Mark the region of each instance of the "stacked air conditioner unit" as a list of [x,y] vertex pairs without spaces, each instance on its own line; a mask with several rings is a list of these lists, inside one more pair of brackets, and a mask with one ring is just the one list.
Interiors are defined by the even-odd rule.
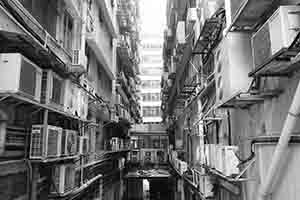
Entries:
[[118,159],[118,167],[120,170],[125,168],[125,158],[122,158]]
[[122,103],[122,98],[120,94],[117,94],[116,97],[116,104],[117,104],[121,105]]
[[200,167],[198,171],[198,168],[197,170],[193,169],[192,171],[193,177],[193,182],[195,186],[196,186],[205,198],[213,197],[214,196],[213,187],[213,181],[211,177],[206,174],[205,169]]
[[178,169],[180,173],[181,174],[185,173],[188,169],[188,164],[186,162],[179,160],[178,164],[179,162],[179,168]]
[[45,125],[33,125],[32,128],[31,132],[30,153],[30,158],[33,159],[45,159],[49,158],[58,157],[61,155],[61,146],[62,132],[62,128],[48,125],[44,126]]
[[42,103],[48,104],[49,105],[57,109],[59,109],[63,110],[64,102],[65,83],[64,79],[57,74],[51,70],[45,70],[44,72],[43,70],[42,87]]
[[248,73],[251,71],[253,64],[251,45],[250,37],[251,35],[246,33],[230,32],[224,37],[222,41],[217,48],[215,52],[215,67],[216,89],[216,106],[223,104],[236,95],[242,92],[246,92],[250,87],[252,79],[248,77]]
[[89,140],[88,136],[80,136],[79,139],[79,154],[84,155],[88,154],[89,150]]
[[82,118],[83,119],[87,119],[88,111],[88,98],[89,100],[88,93],[86,91],[80,88],[78,91],[78,97],[77,95],[78,101],[78,107],[77,111],[78,117]]
[[213,184],[212,177],[207,175],[203,175],[205,176],[200,176],[200,180],[199,182],[200,188],[199,188],[201,193],[202,193],[204,198],[209,198],[214,196],[214,190],[213,192],[214,187]]
[[224,146],[220,145],[216,145],[216,149],[215,156],[216,156],[215,163],[215,169],[220,172],[223,173],[224,171],[224,159],[223,154]]
[[190,22],[196,22],[198,18],[198,8],[188,8],[187,16],[187,20]]
[[156,154],[157,160],[159,163],[163,163],[167,161],[166,155],[164,151],[163,150],[159,150],[156,152],[157,156]]
[[73,164],[64,164],[62,165],[57,165],[53,167],[52,174],[52,179],[53,183],[51,187],[51,193],[62,195],[73,190],[75,187],[75,165]]
[[35,64],[25,57],[18,53],[6,53],[4,54],[0,54],[0,66],[1,70],[0,77],[0,93],[16,93],[20,94],[37,101],[40,102],[41,98],[42,76],[42,70]]
[[223,167],[223,174],[226,176],[230,176],[239,174],[240,170],[239,170],[238,166],[240,162],[237,156],[236,155],[237,150],[238,152],[238,147],[236,146],[224,146],[223,151],[223,158],[224,162]]
[[238,147],[236,146],[229,146],[210,144],[206,144],[204,148],[205,148],[205,159],[206,163],[205,165],[218,171],[226,176],[229,176],[236,175],[240,172],[238,166],[240,161],[236,155],[237,150],[238,152]]
[[[252,37],[251,42],[252,40],[254,63],[255,68],[259,67],[264,64],[273,56],[283,50],[289,48],[296,38],[299,33],[300,25],[300,6],[292,5],[294,6],[280,6],[268,20]],[[272,62],[269,64],[276,67],[277,64],[281,66],[287,63],[286,61],[280,61],[276,60],[276,63]]]
[[185,44],[186,40],[185,25],[185,21],[178,21],[177,26],[176,32],[176,36],[178,44]]
[[63,130],[62,135],[61,153],[64,156],[69,156],[76,155],[77,153],[77,144],[78,132],[73,130]]
[[92,95],[94,96],[96,95],[96,91],[91,82],[89,81],[88,80],[88,79],[83,77],[83,78],[80,79],[80,85],[88,92]]
[[216,167],[216,163],[218,158],[216,157],[218,148],[218,146],[214,144],[208,144],[207,147],[208,145],[209,155],[209,164],[208,166],[212,167],[210,168],[214,168]]
[[69,79],[68,78],[65,82],[65,87],[64,92],[65,90],[64,101],[64,111],[68,113],[73,115],[77,115],[78,103],[78,93],[79,89],[78,86]]
[[112,137],[110,141],[111,150],[114,151],[116,151],[120,150],[120,141],[121,139],[116,137]]
[[87,70],[87,57],[84,52],[83,50],[79,49],[74,49],[73,52],[72,58],[72,62],[70,68],[70,72],[75,73],[79,73],[81,74],[86,72]]
[[145,150],[141,150],[141,158],[142,158],[144,163],[155,163],[156,159],[156,152],[149,149],[143,149]]
[[139,162],[140,160],[140,152],[138,151],[131,151],[130,154],[130,161],[133,162]]

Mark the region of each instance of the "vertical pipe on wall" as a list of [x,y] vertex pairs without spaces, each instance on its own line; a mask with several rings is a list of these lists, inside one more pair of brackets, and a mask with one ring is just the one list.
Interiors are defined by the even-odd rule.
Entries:
[[275,185],[274,180],[277,180],[277,177],[279,177],[282,171],[281,166],[287,152],[289,141],[293,130],[296,125],[297,121],[299,117],[300,109],[300,81],[299,81],[295,94],[288,113],[285,121],[283,127],[279,140],[274,152],[267,175],[266,175],[265,179],[260,187],[260,189],[258,195],[258,200],[263,200],[265,199],[272,194],[274,188],[272,187]]

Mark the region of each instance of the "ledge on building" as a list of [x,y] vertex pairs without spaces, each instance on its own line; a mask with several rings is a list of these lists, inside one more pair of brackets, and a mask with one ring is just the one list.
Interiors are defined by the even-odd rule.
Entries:
[[63,111],[61,108],[61,110],[53,107],[46,104],[38,103],[40,102],[31,99],[27,97],[27,96],[20,93],[0,93],[0,102],[6,101],[4,102],[9,103],[12,105],[26,105],[32,108],[35,113],[35,111],[44,110],[42,109],[47,110],[50,112],[51,112],[62,115],[62,116],[77,120],[81,121],[82,122],[92,123],[91,121],[83,119],[79,117]]
[[258,0],[260,1],[252,0],[244,0],[243,2],[238,9],[237,9],[230,25],[228,26],[227,31],[241,31],[252,32],[256,30],[260,24],[262,24],[272,13],[272,11],[274,11],[278,5],[279,0]]
[[216,108],[237,108],[246,109],[255,104],[264,102],[266,100],[265,99],[277,97],[278,95],[282,93],[282,90],[270,90],[268,91],[258,92],[254,93],[250,92],[244,93],[238,93],[229,98],[228,100],[219,104],[214,107]]
[[299,69],[300,57],[299,53],[300,51],[299,44],[293,44],[295,43],[299,43],[298,41],[300,37],[300,32],[296,37],[295,41],[290,48],[284,48],[272,56],[268,59],[261,65],[257,67],[252,71],[249,74],[250,77],[254,77],[283,76],[289,76],[295,71]]

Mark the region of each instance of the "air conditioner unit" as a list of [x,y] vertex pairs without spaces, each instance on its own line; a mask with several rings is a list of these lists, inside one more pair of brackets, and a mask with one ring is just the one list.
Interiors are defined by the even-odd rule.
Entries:
[[31,132],[30,153],[30,158],[33,159],[44,159],[54,157],[59,157],[61,154],[61,146],[62,128],[48,125],[44,126],[45,125],[33,125],[32,128]]
[[64,101],[64,93],[65,83],[64,79],[51,70],[45,70],[44,72],[43,70],[42,85],[42,103],[44,103],[54,107],[58,109],[63,109]]
[[138,151],[131,151],[130,154],[130,158],[131,162],[139,162],[140,160],[140,152]]
[[188,8],[187,16],[187,20],[191,22],[193,22],[197,21],[198,17],[198,8]]
[[188,164],[187,163],[183,161],[179,161],[179,168],[178,169],[180,173],[181,174],[185,173],[188,169]]
[[250,34],[234,32],[230,32],[224,37],[222,41],[217,48],[215,52],[215,68],[216,90],[216,106],[220,105],[241,92],[245,92],[249,89],[252,79],[248,77],[248,73],[251,71],[253,64],[251,47]]
[[150,150],[143,150],[142,153],[142,155],[141,155],[143,159],[144,162],[147,163],[154,163],[155,161],[155,152]]
[[86,136],[80,136],[79,139],[79,154],[84,155],[88,153],[89,151],[89,138]]
[[157,160],[159,163],[163,163],[167,161],[166,155],[164,151],[159,150],[156,152],[157,156],[156,154]]
[[202,193],[204,198],[206,198],[213,197],[214,195],[214,188],[211,176],[202,176],[202,184],[200,185],[203,185],[203,189]]
[[208,144],[209,152],[209,165],[210,163],[209,167],[214,168],[216,167],[216,161],[217,163],[216,158],[217,146],[214,144]]
[[87,57],[84,52],[83,50],[79,49],[74,49],[73,51],[72,58],[72,62],[70,68],[70,72],[75,73],[85,73],[87,70]]
[[173,29],[169,28],[167,30],[167,37],[172,37],[173,35],[172,30]]
[[87,80],[89,79],[83,78],[80,79],[80,84],[84,89],[90,93],[90,94],[95,96],[96,92],[96,91],[91,82],[89,81]]
[[185,21],[178,21],[177,25],[176,34],[177,42],[180,44],[184,44],[186,41],[185,25]]
[[215,169],[220,172],[223,173],[224,169],[224,158],[223,156],[224,146],[220,145],[216,145],[216,164]]
[[120,104],[121,106],[122,102],[122,98],[120,94],[117,94],[116,97],[116,104]]
[[53,183],[51,187],[50,192],[53,194],[58,194],[62,195],[73,190],[75,187],[75,165],[73,164],[62,164],[64,165],[59,165],[53,166],[52,173],[52,177]]
[[111,149],[112,151],[116,151],[120,150],[120,139],[116,137],[112,137],[110,141]]
[[8,93],[18,93],[24,95],[29,98],[30,98],[39,102],[41,98],[42,73],[41,69],[27,58],[18,53],[5,53],[0,55],[0,66],[1,70],[0,77],[0,92],[3,93],[7,92]]
[[83,182],[83,176],[82,169],[84,168],[78,167],[76,165],[75,170],[75,187],[79,188],[80,187],[82,182]]
[[236,166],[238,166],[240,162],[236,155],[237,150],[238,152],[238,147],[236,146],[224,146],[223,151],[223,174],[226,176],[230,176],[239,174],[239,168]]
[[77,94],[78,102],[78,106],[77,113],[79,117],[83,119],[87,119],[88,111],[88,99],[89,99],[88,95],[86,91],[80,88],[78,91],[78,96]]
[[63,156],[67,156],[76,155],[77,153],[77,140],[78,132],[73,130],[63,130],[62,136],[61,153]]
[[[292,44],[299,32],[300,24],[300,6],[280,6],[268,20],[252,37],[251,42],[252,40],[254,63],[254,68],[259,67],[266,62],[274,55],[282,50],[287,49]],[[273,62],[269,64],[274,64]]]
[[78,107],[78,91],[79,89],[77,85],[73,83],[70,79],[68,79],[65,81],[64,98],[64,111],[71,114],[76,115],[76,114]]

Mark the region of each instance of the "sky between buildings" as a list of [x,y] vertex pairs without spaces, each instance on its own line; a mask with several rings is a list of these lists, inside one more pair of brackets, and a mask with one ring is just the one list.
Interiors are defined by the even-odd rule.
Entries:
[[142,40],[147,38],[147,37],[152,35],[156,35],[160,36],[161,42],[163,42],[163,33],[166,25],[165,20],[166,22],[166,0],[140,0],[140,5],[141,25],[141,38]]

